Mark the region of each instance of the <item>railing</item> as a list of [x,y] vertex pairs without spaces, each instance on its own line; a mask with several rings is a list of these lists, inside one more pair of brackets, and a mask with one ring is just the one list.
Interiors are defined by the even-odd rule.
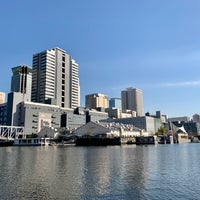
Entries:
[[14,126],[0,126],[0,139],[3,140],[14,140],[14,139],[19,137],[19,135],[25,136],[24,135],[24,127]]

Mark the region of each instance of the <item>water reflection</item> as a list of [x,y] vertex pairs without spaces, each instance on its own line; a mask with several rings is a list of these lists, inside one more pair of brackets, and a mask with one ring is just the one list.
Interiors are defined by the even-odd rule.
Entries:
[[96,198],[100,198],[107,199],[105,198],[114,199],[118,198],[123,199],[128,199],[134,196],[137,198],[142,197],[142,191],[144,186],[144,182],[145,174],[143,171],[144,168],[142,160],[143,158],[142,151],[140,151],[138,156],[138,148],[106,147],[90,147],[84,149],[85,152],[84,157],[85,163],[84,168],[85,170],[83,174],[82,181],[83,183],[81,188],[82,198],[86,198],[86,195],[90,199]]
[[196,199],[200,194],[198,188],[200,185],[200,178],[197,176],[200,163],[200,157],[199,153],[200,145],[193,145],[189,145],[133,146],[85,147],[67,147],[63,148],[53,147],[10,147],[0,148],[0,199],[82,199],[163,199],[163,194],[167,194],[164,199],[181,198],[185,195],[189,199]]
[[117,197],[127,199],[132,195],[133,190],[135,190],[135,196],[138,197],[142,195],[141,193],[144,183],[143,162],[135,162],[143,159],[142,150],[138,156],[137,148],[123,148],[118,146],[116,147],[84,147],[60,148],[54,147],[42,148],[28,147],[30,148],[20,147],[18,148],[12,147],[1,149],[1,154],[0,158],[1,162],[1,179],[7,189],[1,195],[6,198],[13,198],[17,199],[30,198],[35,199],[39,198],[48,199],[53,199],[57,198],[62,199],[66,199],[70,196],[70,199],[94,199],[103,198],[116,199]]

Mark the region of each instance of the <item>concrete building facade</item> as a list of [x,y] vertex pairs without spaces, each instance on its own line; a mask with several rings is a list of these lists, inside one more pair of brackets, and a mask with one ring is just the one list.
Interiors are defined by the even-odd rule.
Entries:
[[43,51],[39,53],[33,55],[33,70],[32,93],[32,101],[40,103],[47,103],[58,106],[68,108],[75,108],[80,106],[80,95],[79,72],[79,67],[75,60],[63,50],[59,48],[54,48],[52,49]]
[[[9,113],[9,115],[7,119],[10,119],[12,123],[10,123],[10,125],[17,126],[24,126],[24,130],[26,134],[37,134],[42,130],[47,127],[53,128],[54,129],[58,129],[62,127],[68,129],[66,130],[71,130],[79,127],[85,124],[86,119],[86,115],[78,115],[74,114],[74,110],[69,108],[62,108],[58,106],[54,105],[45,104],[25,101],[20,101],[19,95],[14,94],[13,108],[12,113]],[[65,115],[65,118],[63,118],[63,115]]]
[[116,119],[121,118],[136,117],[136,111],[128,110],[125,111],[127,112],[122,112],[122,109],[114,108],[109,108],[105,110],[107,111],[105,112],[109,112],[108,113],[109,118],[118,118]]
[[86,123],[91,122],[89,121],[95,122],[99,122],[97,121],[108,119],[108,113],[106,112],[100,112],[96,110],[90,110],[86,109],[85,111],[86,117]]
[[18,92],[12,92],[8,94],[7,108],[7,112],[6,123],[8,126],[24,126],[24,124],[23,120],[21,116],[22,112],[21,113],[22,107],[22,103],[24,100],[24,95],[22,93]]
[[136,111],[137,112],[137,116],[143,116],[143,98],[142,91],[140,89],[132,88],[134,87],[130,87],[125,90],[121,91],[122,108],[123,111],[128,110]]
[[86,108],[89,109],[105,108],[108,108],[108,96],[107,96],[103,94],[97,93],[93,93],[95,94],[89,94],[85,96],[85,100]]
[[148,116],[143,116],[139,117],[139,116],[137,117],[131,117],[125,118],[113,119],[101,120],[101,122],[111,122],[127,124],[131,124],[138,128],[143,130],[147,132],[151,135],[154,135],[163,124],[161,120],[161,118],[154,117]]
[[[24,126],[24,130],[26,134],[37,134],[45,128],[49,128],[58,129],[62,128],[68,131],[71,131],[81,126],[90,121],[94,121],[94,122],[98,121],[102,119],[108,119],[108,113],[85,109],[80,108],[80,109],[63,108],[55,105],[44,104],[40,103],[24,101],[23,98],[23,93],[19,93],[13,92],[8,94],[8,104],[1,104],[0,109],[0,123],[4,125],[15,126]],[[4,122],[6,119],[6,123]]]
[[122,110],[117,108],[116,108],[112,107],[114,108],[107,108],[106,111],[108,114],[109,118],[121,118],[122,116]]
[[5,93],[4,92],[0,92],[0,104],[4,104],[5,102]]
[[11,85],[11,92],[18,92],[23,94],[26,95],[26,101],[31,101],[31,97],[32,81],[32,71],[31,67],[24,65],[20,66],[14,67],[12,69],[13,76],[12,74]]
[[3,103],[5,104],[0,104],[0,125],[6,125],[7,123],[7,103]]

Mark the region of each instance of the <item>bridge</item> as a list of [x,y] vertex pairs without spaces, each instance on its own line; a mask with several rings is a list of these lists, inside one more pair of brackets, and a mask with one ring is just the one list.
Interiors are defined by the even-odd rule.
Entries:
[[0,126],[0,140],[7,141],[14,141],[14,139],[19,137],[19,135],[23,135],[24,137],[24,127],[14,126]]

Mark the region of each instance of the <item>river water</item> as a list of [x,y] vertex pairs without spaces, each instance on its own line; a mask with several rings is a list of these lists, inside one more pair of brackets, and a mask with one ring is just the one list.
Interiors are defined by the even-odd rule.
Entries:
[[171,144],[167,145],[158,145],[140,146],[130,145],[118,146],[96,147],[57,147],[53,146],[45,147],[0,147],[0,200],[14,199],[16,200],[29,199],[43,199],[52,200],[67,199],[71,200],[82,199],[86,200],[95,199],[107,200],[140,199],[200,199],[200,144]]

